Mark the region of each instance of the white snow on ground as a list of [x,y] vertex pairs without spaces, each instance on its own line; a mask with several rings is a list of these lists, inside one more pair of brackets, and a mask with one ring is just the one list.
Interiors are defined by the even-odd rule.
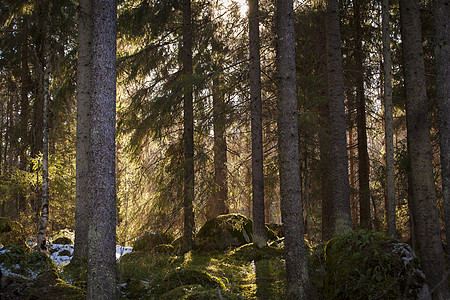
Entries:
[[[71,259],[73,252],[73,244],[64,245],[60,244],[54,244],[49,246],[49,251],[54,253],[51,254],[51,258],[55,263],[56,265],[61,266],[69,263]],[[116,259],[119,260],[121,256],[132,251],[132,247],[125,247],[117,245],[116,248]],[[70,254],[70,256],[68,255],[61,255],[63,250],[67,250]],[[57,250],[54,252],[52,251]]]

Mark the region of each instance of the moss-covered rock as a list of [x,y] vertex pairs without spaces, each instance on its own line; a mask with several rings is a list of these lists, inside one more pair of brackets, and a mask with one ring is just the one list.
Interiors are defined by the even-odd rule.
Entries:
[[417,299],[418,295],[426,290],[425,279],[418,260],[409,245],[403,243],[376,232],[363,230],[356,232],[349,232],[331,239],[325,246],[324,261],[326,273],[323,288],[323,294],[326,299],[405,299]]
[[25,232],[22,225],[20,223],[1,217],[0,220],[0,244],[6,246],[10,244],[14,244],[24,249],[29,250],[29,248],[26,244],[26,239]]
[[175,253],[175,247],[173,245],[169,244],[161,244],[156,246],[155,246],[153,250],[156,253],[172,254]]
[[73,242],[71,238],[65,236],[61,236],[56,238],[52,241],[52,244],[66,245],[73,244]]
[[133,251],[145,251],[149,252],[153,250],[156,246],[163,244],[169,244],[173,241],[173,237],[169,234],[167,233],[151,232],[147,232],[138,239],[136,241],[133,246],[132,252]]
[[66,283],[59,278],[55,270],[47,270],[40,273],[36,278],[29,280],[19,277],[10,277],[2,281],[1,299],[8,299],[67,299],[71,300],[80,299],[85,299],[85,293],[81,289]]
[[191,285],[200,285],[207,289],[216,289],[225,290],[225,286],[223,282],[218,278],[209,274],[208,272],[202,270],[192,269],[180,269],[182,268],[172,271],[160,281],[154,284],[152,292],[157,295],[162,295],[180,286]]
[[252,242],[252,221],[248,218],[239,214],[228,214],[226,215],[222,215],[207,221],[200,229],[196,237],[196,247],[201,250],[224,250],[230,247],[238,247],[248,243]]
[[170,300],[174,299],[189,300],[233,300],[242,299],[242,297],[226,292],[216,289],[207,289],[203,286],[196,284],[198,285],[186,285],[178,287],[161,296],[159,299],[162,300]]
[[19,277],[26,279],[33,279],[41,272],[49,270],[56,270],[56,267],[52,260],[44,253],[38,252],[32,252],[26,251],[22,248],[12,244],[10,244],[2,249],[0,252],[0,265],[2,269],[2,273],[6,276]]

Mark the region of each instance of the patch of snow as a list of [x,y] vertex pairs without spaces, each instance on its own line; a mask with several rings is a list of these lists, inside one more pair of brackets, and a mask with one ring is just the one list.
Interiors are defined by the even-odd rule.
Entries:
[[[49,250],[53,250],[50,252],[53,252],[50,257],[54,261],[57,266],[67,265],[70,261],[73,253],[73,244],[61,245],[63,244],[54,244],[49,246]],[[126,247],[117,245],[116,248],[116,258],[118,261],[121,257],[121,256],[132,251],[132,247]],[[69,251],[70,255],[70,256],[65,255],[61,255],[62,250],[63,251],[65,250]]]

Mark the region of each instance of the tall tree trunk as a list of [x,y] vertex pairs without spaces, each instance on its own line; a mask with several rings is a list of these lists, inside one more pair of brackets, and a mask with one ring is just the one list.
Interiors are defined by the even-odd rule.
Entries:
[[367,146],[366,119],[366,111],[364,85],[364,57],[362,45],[363,38],[362,29],[361,10],[361,3],[365,3],[361,0],[354,0],[354,18],[356,29],[355,44],[355,62],[357,70],[356,79],[357,114],[358,149],[359,188],[360,218],[360,224],[361,228],[370,229],[371,225],[370,214],[370,201],[369,178],[369,160]]
[[249,73],[250,79],[251,123],[252,157],[252,186],[253,208],[253,241],[259,247],[264,247],[267,243],[267,239],[265,227],[264,192],[263,152],[262,129],[262,112],[261,89],[260,60],[259,14],[259,7],[258,0],[248,0],[249,12],[248,16],[249,20],[249,41],[250,69]]
[[425,80],[425,75],[419,2],[415,0],[400,0],[401,28],[403,51],[403,60],[405,76],[407,124],[411,170],[413,197],[409,199],[412,204],[412,210],[420,258],[430,289],[434,290],[433,299],[450,299],[446,274],[445,263],[442,246],[437,208],[432,164],[430,130],[428,119],[428,109]]
[[[29,144],[28,128],[29,116],[29,100],[28,95],[30,90],[31,82],[30,74],[28,64],[28,58],[29,52],[28,45],[24,43],[21,47],[21,71],[20,75],[21,81],[21,88],[20,111],[20,136],[21,140],[20,145],[20,168],[25,171],[28,167],[28,161],[26,152]],[[26,24],[24,20],[24,27]],[[25,26],[25,31],[27,30]]]
[[[193,120],[193,101],[192,86],[186,86],[184,92],[184,201],[184,224],[183,235],[182,252],[189,252],[194,246],[193,237],[195,225],[193,205],[194,197],[194,137],[193,133],[194,129]],[[192,55],[193,39],[192,21],[191,10],[191,4],[190,0],[182,0],[182,19],[183,17],[182,31],[183,39],[182,52],[183,74],[187,77],[191,76],[193,71],[193,53]]]
[[[319,140],[320,162],[321,197],[322,199],[322,241],[327,241],[332,238],[333,232],[333,206],[330,179],[330,167],[329,169],[330,161],[330,137],[328,95],[328,84],[327,65],[326,61],[321,60],[320,69],[323,79],[320,88],[320,96],[324,99],[319,108],[319,113],[321,121],[320,123]],[[320,53],[320,57],[326,57],[326,36],[325,19],[321,19],[321,30],[319,35],[321,40]]]
[[90,129],[89,139],[91,148],[89,155],[89,209],[92,215],[89,219],[88,240],[87,285],[87,299],[116,299],[116,258],[115,254],[116,242],[116,199],[115,176],[115,123],[116,77],[116,0],[99,0],[92,2],[92,51],[91,74],[91,99],[89,119]]
[[43,104],[43,139],[42,146],[43,144],[42,153],[42,191],[41,210],[38,227],[37,242],[38,250],[42,251],[47,249],[46,242],[46,233],[49,217],[49,119],[50,115],[49,100],[49,77],[50,73],[49,66],[49,53],[48,48],[49,40],[47,40],[48,34],[48,24],[45,24],[45,31],[42,50],[43,52],[42,59],[39,63],[40,68],[43,75],[42,79],[43,93],[42,98],[44,99]]
[[220,215],[228,213],[227,200],[228,193],[227,174],[227,154],[226,131],[226,112],[224,96],[220,89],[220,74],[218,74],[213,79],[213,115],[214,137],[214,144],[213,148],[214,154],[214,178],[213,199],[210,200],[207,206],[206,214],[209,219],[214,218]]
[[434,33],[434,42],[436,74],[436,87],[439,123],[441,171],[444,209],[445,213],[445,227],[447,243],[447,255],[450,255],[450,164],[450,44],[449,20],[450,18],[450,5],[449,0],[433,0],[433,7]]
[[89,212],[90,214],[89,204],[89,121],[91,89],[91,73],[90,64],[92,60],[92,31],[92,16],[91,1],[87,0],[80,0],[79,6],[78,27],[78,59],[77,82],[77,101],[76,164],[76,195],[75,218],[75,239],[73,256],[70,263],[87,262],[87,241],[89,222]]
[[299,159],[298,116],[296,83],[295,50],[293,0],[277,0],[277,56],[278,78],[279,108],[279,145],[280,179],[281,209],[285,239],[287,294],[287,299],[309,299],[310,286],[304,237],[302,201],[301,196],[301,183]]
[[348,231],[352,229],[351,219],[348,168],[345,113],[343,73],[341,52],[340,39],[339,8],[338,0],[327,0],[327,66],[328,70],[330,122],[331,152],[331,178],[334,215],[334,226],[333,230],[334,234],[339,234]]
[[396,225],[396,209],[395,186],[395,172],[394,157],[393,132],[394,128],[393,123],[393,110],[392,87],[392,65],[390,45],[390,21],[389,0],[382,0],[382,27],[383,49],[383,66],[384,88],[385,125],[386,169],[386,209],[387,231],[388,235],[395,238],[397,234]]

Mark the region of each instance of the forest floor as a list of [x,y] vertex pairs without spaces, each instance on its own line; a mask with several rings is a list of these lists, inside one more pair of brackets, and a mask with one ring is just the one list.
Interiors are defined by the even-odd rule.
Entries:
[[[177,253],[174,240],[171,244],[158,244],[146,249],[139,250],[135,242],[135,249],[117,246],[116,251],[119,298],[125,299],[286,299],[286,284],[284,238],[279,238],[266,247],[260,249],[251,243],[219,250],[194,250],[184,254]],[[361,230],[347,233],[336,237],[324,244],[311,248],[307,242],[309,272],[312,288],[319,299],[427,299],[423,296],[429,293],[419,261],[410,246],[376,232]],[[0,250],[0,299],[86,299],[86,267],[69,263],[73,247],[73,243],[59,243],[57,239],[49,248],[49,255],[39,252],[27,250],[14,245],[9,245]],[[156,233],[149,237],[159,237]],[[147,247],[150,243],[151,239],[146,242]]]

